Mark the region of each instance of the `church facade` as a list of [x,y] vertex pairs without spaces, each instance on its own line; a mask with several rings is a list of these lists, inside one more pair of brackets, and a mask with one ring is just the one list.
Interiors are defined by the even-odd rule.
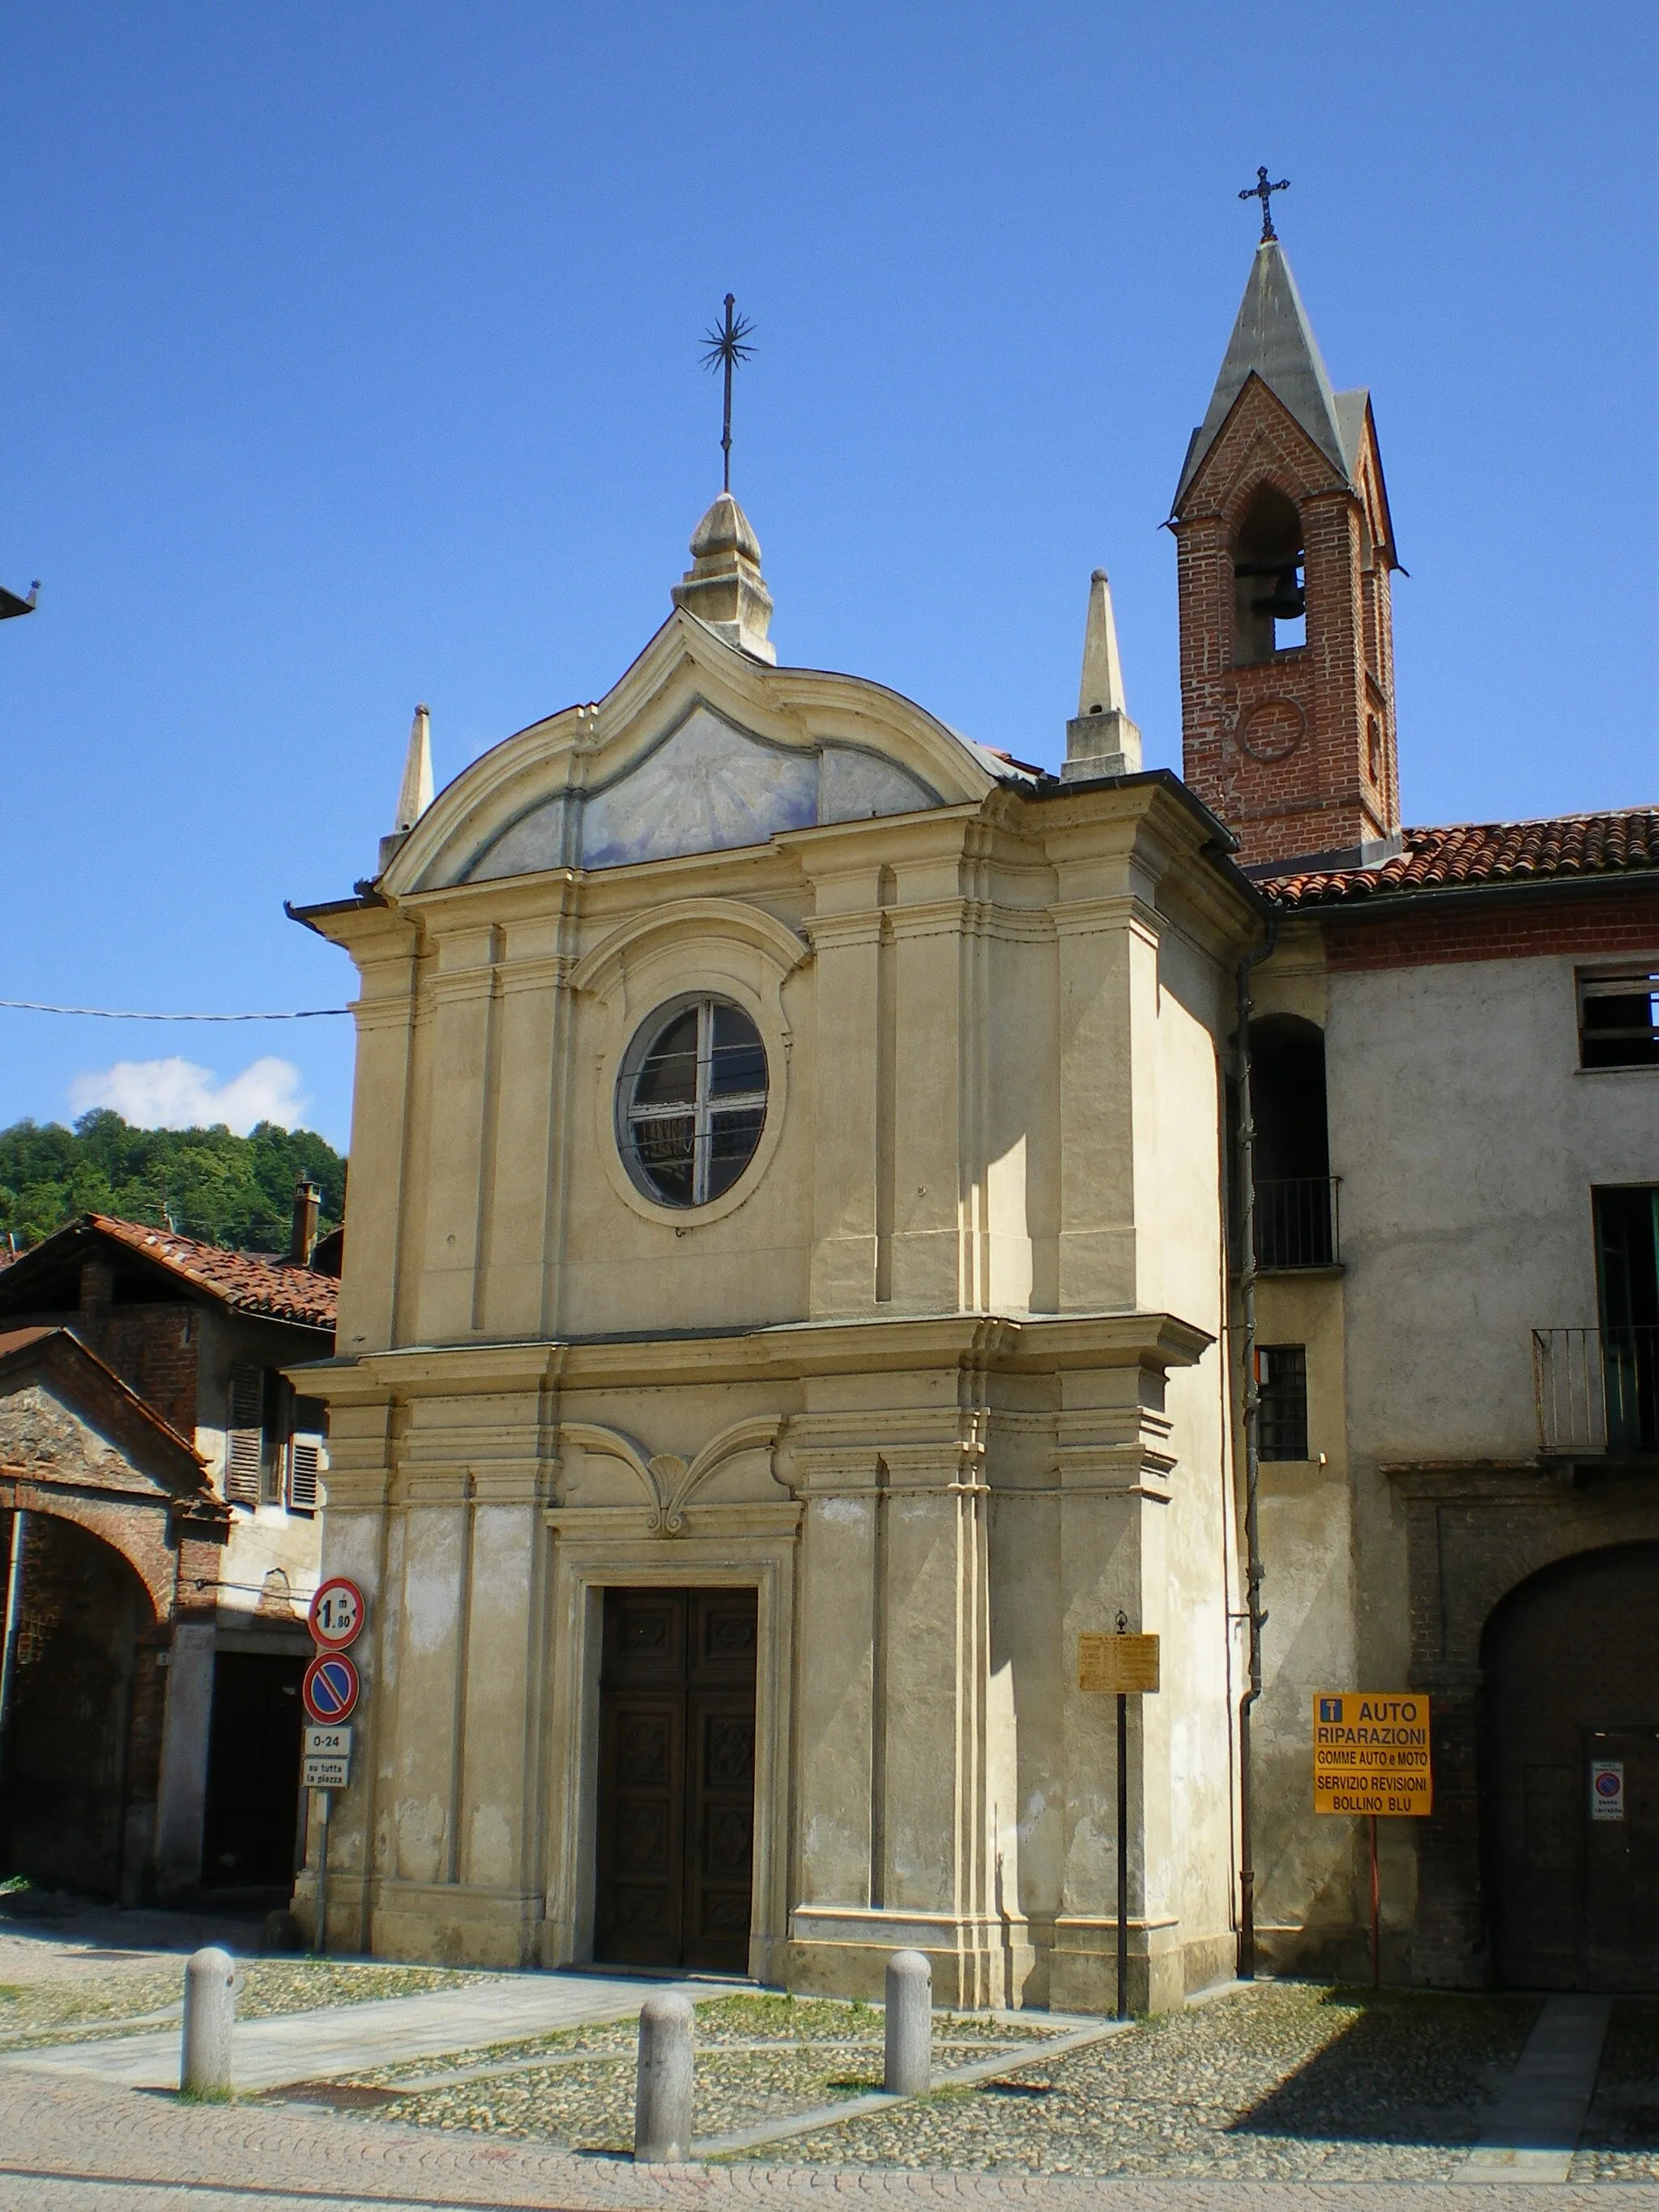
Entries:
[[[353,1778],[328,1823],[328,1923],[337,1946],[486,1963],[696,1967],[870,1996],[893,1948],[926,1949],[943,2002],[1103,2010],[1113,2003],[1120,1875],[1115,1698],[1080,1686],[1080,1639],[1125,1631],[1160,1638],[1159,1687],[1128,1701],[1125,1838],[1131,2002],[1157,2010],[1234,1972],[1242,1937],[1282,1966],[1343,1965],[1365,1932],[1361,1823],[1311,1813],[1310,1691],[1416,1688],[1437,1711],[1437,1812],[1385,1837],[1385,1968],[1393,1977],[1480,1982],[1525,1951],[1494,1935],[1486,1798],[1528,1784],[1491,1745],[1483,1636],[1520,1585],[1584,1553],[1640,1589],[1659,1553],[1642,1473],[1652,1334],[1635,1195],[1659,1181],[1652,1071],[1638,1057],[1586,1073],[1577,1041],[1659,1006],[1659,831],[1650,815],[1599,817],[1572,841],[1401,829],[1389,611],[1394,532],[1366,395],[1333,393],[1281,249],[1265,242],[1178,492],[1185,778],[1142,769],[1103,577],[1092,586],[1081,695],[1058,778],[981,748],[874,682],[775,665],[758,544],[729,493],[702,520],[668,621],[608,694],[520,732],[402,819],[372,883],[300,917],[349,952],[361,976],[350,1213],[335,1357],[301,1383],[331,1407],[324,1565],[369,1595]],[[1480,1071],[1545,1103],[1540,1133],[1498,1170]],[[1593,1381],[1581,1426],[1540,1439],[1544,1382],[1575,1358]],[[1557,1729],[1574,1807],[1600,1690]],[[1621,1712],[1636,1835],[1642,1714]],[[1557,1177],[1549,1235],[1528,1237],[1542,1161]],[[1638,1701],[1659,1745],[1659,1651]],[[1370,1043],[1382,1034],[1400,1079],[1380,1097]],[[316,1838],[295,1910],[316,1911]],[[1538,1054],[1573,1045],[1554,1090]]]

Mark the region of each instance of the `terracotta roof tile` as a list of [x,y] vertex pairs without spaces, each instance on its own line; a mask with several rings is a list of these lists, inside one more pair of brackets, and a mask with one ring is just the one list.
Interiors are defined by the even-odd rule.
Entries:
[[331,1330],[335,1327],[337,1281],[310,1269],[262,1256],[219,1249],[178,1234],[92,1212],[85,1218],[90,1224],[143,1256],[218,1297],[236,1310]]
[[1539,881],[1659,872],[1659,807],[1642,807],[1607,813],[1574,815],[1506,823],[1466,824],[1405,830],[1402,854],[1371,868],[1257,878],[1263,896],[1282,908],[1302,910],[1430,890],[1505,886]]

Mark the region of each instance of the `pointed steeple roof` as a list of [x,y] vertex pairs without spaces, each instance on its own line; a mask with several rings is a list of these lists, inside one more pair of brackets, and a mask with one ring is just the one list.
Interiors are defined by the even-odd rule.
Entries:
[[[1296,282],[1280,243],[1275,238],[1259,244],[1228,347],[1203,423],[1193,434],[1174,501],[1176,507],[1210,450],[1251,373],[1256,374],[1342,474],[1351,477],[1353,439],[1344,436],[1343,410],[1331,384]],[[1358,401],[1363,416],[1363,394],[1343,394],[1342,401]]]

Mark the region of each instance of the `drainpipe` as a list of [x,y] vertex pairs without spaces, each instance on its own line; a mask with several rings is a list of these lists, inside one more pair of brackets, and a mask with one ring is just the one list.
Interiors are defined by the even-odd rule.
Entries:
[[3,1641],[0,1643],[0,1779],[9,1780],[9,1731],[15,1684],[17,1649],[21,1623],[23,1560],[28,1516],[24,1510],[15,1509],[12,1516],[10,1554],[4,1603]]
[[1237,972],[1237,1003],[1240,1133],[1242,1350],[1244,1409],[1246,1594],[1248,1631],[1248,1686],[1239,1706],[1240,1838],[1238,1976],[1241,1980],[1254,1980],[1256,1972],[1252,1819],[1251,1723],[1253,1708],[1262,1689],[1261,1631],[1267,1617],[1260,1602],[1262,1571],[1259,1532],[1259,1383],[1256,1370],[1256,1338],[1254,1163],[1255,1133],[1251,1098],[1249,970],[1273,953],[1279,918],[1267,915],[1262,946],[1242,958]]

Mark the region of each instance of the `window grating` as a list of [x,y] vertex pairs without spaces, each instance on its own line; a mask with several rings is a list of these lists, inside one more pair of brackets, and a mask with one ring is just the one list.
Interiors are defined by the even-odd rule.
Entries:
[[752,1158],[763,1129],[767,1108],[768,1073],[763,1042],[749,1016],[724,1000],[707,997],[675,1006],[641,1033],[644,1048],[623,1062],[620,1144],[634,1178],[648,1195],[670,1206],[688,1207],[706,1204],[731,1188]]
[[1259,1392],[1258,1451],[1261,1460],[1306,1461],[1309,1456],[1307,1389],[1305,1346],[1261,1346],[1256,1349],[1257,1381]]
[[1659,1066],[1659,969],[1645,967],[1618,972],[1585,973],[1577,977],[1581,1065],[1586,1067]]

